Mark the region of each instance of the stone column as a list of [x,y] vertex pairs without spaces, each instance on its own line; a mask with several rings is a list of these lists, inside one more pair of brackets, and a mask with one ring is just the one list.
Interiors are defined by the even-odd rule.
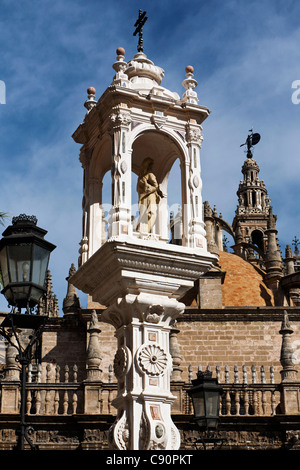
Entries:
[[170,352],[172,357],[173,363],[171,378],[172,383],[173,382],[178,382],[182,381],[182,379],[181,375],[183,370],[180,367],[182,357],[181,359],[180,349],[178,341],[178,333],[180,333],[180,330],[174,327],[173,327],[170,332]]
[[95,310],[92,310],[91,320],[88,331],[89,335],[89,342],[87,352],[87,381],[97,381],[101,380],[101,374],[102,372],[100,368],[101,360],[99,341],[99,335],[101,331],[98,324],[98,320],[97,315]]
[[10,339],[7,344],[6,353],[6,361],[5,376],[2,381],[1,388],[1,413],[19,413],[20,381],[20,367],[16,361],[16,357],[18,353],[18,351],[14,344],[17,344],[15,336],[11,330]]
[[91,321],[88,328],[89,340],[87,351],[87,377],[84,383],[84,413],[97,414],[99,413],[99,407],[100,391],[102,370],[100,369],[101,359],[99,340],[99,335],[101,331],[98,324],[98,319],[96,311],[94,309],[91,315]]
[[280,331],[282,338],[282,343],[280,359],[282,370],[280,371],[282,380],[280,389],[281,393],[281,412],[284,414],[300,414],[300,383],[297,379],[297,371],[295,367],[295,361],[291,337],[293,333],[293,329],[290,325],[287,312],[285,310]]
[[114,108],[110,117],[112,129],[112,145],[113,149],[112,162],[112,186],[113,190],[112,199],[112,208],[110,212],[109,229],[109,237],[125,237],[132,234],[131,215],[131,155],[132,151],[128,144],[131,119],[130,111],[125,104],[120,104]]
[[188,246],[206,251],[207,249],[205,226],[203,218],[202,199],[202,183],[200,161],[200,151],[203,138],[201,131],[201,126],[197,126],[189,122],[186,126],[186,139],[189,157],[188,165],[186,167],[186,173],[185,175],[187,179],[186,188],[187,192],[186,199],[186,205],[185,209],[186,215],[185,222],[187,225],[186,229],[188,234]]
[[10,337],[10,341],[7,342],[6,355],[6,361],[5,376],[4,380],[7,381],[19,381],[20,379],[20,368],[17,362],[16,361],[16,357],[18,353],[18,349],[14,345],[14,343],[17,347],[17,341],[12,331],[11,330]]

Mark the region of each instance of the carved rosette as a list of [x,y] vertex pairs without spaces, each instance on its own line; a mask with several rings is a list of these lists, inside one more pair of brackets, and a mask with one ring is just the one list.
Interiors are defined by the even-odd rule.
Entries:
[[137,354],[137,362],[140,369],[147,374],[153,376],[158,376],[163,374],[167,366],[168,362],[168,357],[165,351],[159,346],[155,344],[148,344],[141,347]]
[[114,372],[117,379],[121,379],[122,378],[127,374],[131,366],[131,353],[128,347],[124,346],[121,346],[117,351],[115,355],[114,362]]

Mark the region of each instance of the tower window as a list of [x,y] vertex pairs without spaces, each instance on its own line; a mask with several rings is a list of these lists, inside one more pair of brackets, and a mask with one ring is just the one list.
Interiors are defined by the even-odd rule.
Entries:
[[257,246],[257,247],[263,251],[264,251],[263,234],[260,230],[254,230],[251,234],[251,238],[252,244]]

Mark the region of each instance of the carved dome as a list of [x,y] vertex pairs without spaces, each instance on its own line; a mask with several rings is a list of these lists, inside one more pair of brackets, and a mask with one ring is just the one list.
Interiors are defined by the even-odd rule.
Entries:
[[131,83],[132,88],[144,93],[148,94],[154,87],[156,91],[155,95],[156,94],[160,94],[169,98],[176,99],[176,100],[180,99],[179,95],[168,90],[160,85],[164,76],[164,71],[161,67],[157,66],[142,52],[138,52],[133,59],[129,61],[125,73],[128,77]]

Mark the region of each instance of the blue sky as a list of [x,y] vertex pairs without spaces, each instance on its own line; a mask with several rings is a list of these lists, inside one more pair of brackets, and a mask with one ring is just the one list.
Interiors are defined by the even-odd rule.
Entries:
[[[184,66],[193,64],[199,102],[212,111],[203,127],[204,141],[202,145],[201,158],[203,185],[203,199],[216,206],[228,223],[232,222],[237,204],[237,191],[245,154],[240,146],[246,139],[249,128],[261,134],[261,140],[255,148],[254,156],[260,167],[260,177],[265,181],[274,211],[278,216],[278,237],[283,251],[295,236],[299,237],[300,105],[292,103],[293,82],[300,79],[300,3],[292,0],[232,0],[182,1],[58,0],[21,1],[1,0],[0,26],[1,58],[0,79],[6,86],[6,104],[0,104],[1,210],[9,213],[10,217],[24,213],[37,216],[39,225],[48,231],[47,239],[57,245],[50,262],[54,291],[58,296],[60,311],[67,287],[65,279],[72,261],[77,264],[79,243],[81,236],[82,169],[78,160],[79,148],[71,136],[85,116],[86,89],[90,86],[96,87],[96,98],[100,97],[112,80],[117,46],[125,47],[127,62],[136,54],[137,39],[132,35],[139,8],[146,11],[149,19],[144,28],[144,45],[147,56],[166,71],[162,85],[182,95],[184,90],[181,84],[185,77]],[[6,310],[6,300],[1,295],[0,310]]]

